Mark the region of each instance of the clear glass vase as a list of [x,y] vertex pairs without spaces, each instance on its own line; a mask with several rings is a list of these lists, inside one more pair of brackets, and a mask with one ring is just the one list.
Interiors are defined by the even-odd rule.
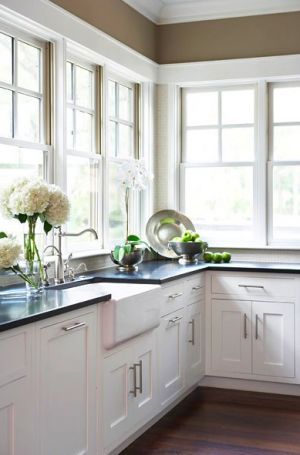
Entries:
[[40,263],[37,259],[33,261],[25,261],[25,268],[24,272],[27,278],[26,282],[25,280],[27,294],[31,296],[38,296],[43,290],[43,282],[41,274],[41,268]]

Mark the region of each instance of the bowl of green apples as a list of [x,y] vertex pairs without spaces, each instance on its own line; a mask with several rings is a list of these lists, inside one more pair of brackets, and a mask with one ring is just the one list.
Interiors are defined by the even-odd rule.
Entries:
[[208,246],[206,242],[203,241],[198,233],[188,230],[183,233],[181,237],[175,237],[170,241],[168,245],[169,249],[172,249],[179,258],[179,263],[184,265],[198,262],[201,255],[206,251]]

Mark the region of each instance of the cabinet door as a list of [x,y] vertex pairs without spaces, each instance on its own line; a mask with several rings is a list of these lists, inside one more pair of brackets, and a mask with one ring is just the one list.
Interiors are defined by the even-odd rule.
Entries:
[[187,331],[186,335],[187,351],[187,362],[186,367],[187,381],[187,385],[191,386],[200,381],[204,371],[204,302],[200,301],[187,307]]
[[254,330],[253,337],[253,373],[263,375],[285,377],[294,377],[295,371],[294,359],[295,349],[295,330],[294,303],[253,302],[252,310]]
[[94,455],[96,451],[96,345],[97,341],[96,334],[96,313],[80,313],[77,318],[62,321],[40,329],[40,338],[39,381],[40,385],[39,404],[40,446],[39,455]]
[[160,364],[159,373],[160,393],[161,405],[164,406],[168,404],[177,396],[184,386],[184,363],[185,341],[185,331],[184,310],[179,310],[161,319],[161,322],[159,330],[159,366]]
[[154,415],[158,402],[158,394],[157,361],[155,337],[156,332],[152,332],[148,336],[144,337],[135,344],[134,355],[134,362],[136,379],[137,391],[135,399],[133,401],[134,407],[133,411],[136,417],[136,427],[144,421]]
[[251,373],[251,302],[234,300],[212,300],[212,370],[218,372]]
[[105,359],[103,363],[102,417],[103,437],[103,446],[106,448],[113,448],[123,441],[124,437],[133,425],[133,416],[131,403],[133,399],[134,385],[133,354],[132,346],[113,354]]

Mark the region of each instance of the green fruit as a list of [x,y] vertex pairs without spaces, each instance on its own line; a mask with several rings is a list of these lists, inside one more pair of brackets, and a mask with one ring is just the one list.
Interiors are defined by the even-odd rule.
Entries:
[[231,259],[231,254],[228,252],[223,252],[222,254],[222,258],[224,263],[229,263]]
[[170,241],[175,242],[182,242],[182,241],[181,237],[175,237]]
[[216,263],[221,263],[223,259],[223,258],[221,253],[217,252],[218,253],[214,253],[213,256],[213,261]]
[[208,263],[212,262],[214,255],[212,252],[207,251],[203,254],[203,258],[206,263]]
[[183,242],[187,242],[192,241],[192,233],[189,231],[185,231],[183,235],[182,236],[182,240]]
[[194,241],[196,241],[199,237],[200,239],[200,235],[198,233],[194,232],[192,235],[193,242]]
[[196,243],[203,243],[203,242],[200,237],[198,237],[194,240],[195,242]]

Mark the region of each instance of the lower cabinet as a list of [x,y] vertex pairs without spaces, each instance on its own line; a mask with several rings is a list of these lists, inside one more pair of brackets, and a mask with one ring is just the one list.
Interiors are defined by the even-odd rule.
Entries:
[[204,361],[205,354],[204,337],[205,324],[204,317],[204,301],[202,300],[187,307],[187,318],[186,320],[187,324],[185,341],[187,346],[186,363],[186,384],[189,388],[199,382],[204,373],[205,366]]
[[157,407],[157,400],[158,396],[157,389],[158,385],[157,372],[156,345],[155,332],[151,332],[145,336],[140,337],[136,340],[132,341],[128,347],[119,351],[115,352],[104,359],[103,366],[102,413],[103,443],[106,454],[128,437],[154,415]]
[[182,390],[184,386],[185,371],[184,367],[186,347],[186,331],[185,310],[181,309],[161,318],[161,323],[159,329],[159,374],[160,396],[160,401],[162,406],[168,405]]
[[96,309],[90,312],[77,312],[76,317],[67,319],[66,316],[53,319],[51,325],[41,324],[38,328],[38,403],[39,441],[37,455],[95,455],[97,451],[96,446],[96,413],[97,409],[96,402],[96,348],[97,344],[96,327],[97,320]]
[[294,303],[269,302],[229,300],[216,300],[212,300],[212,370],[216,372],[249,374],[273,377],[295,377],[295,324]]

